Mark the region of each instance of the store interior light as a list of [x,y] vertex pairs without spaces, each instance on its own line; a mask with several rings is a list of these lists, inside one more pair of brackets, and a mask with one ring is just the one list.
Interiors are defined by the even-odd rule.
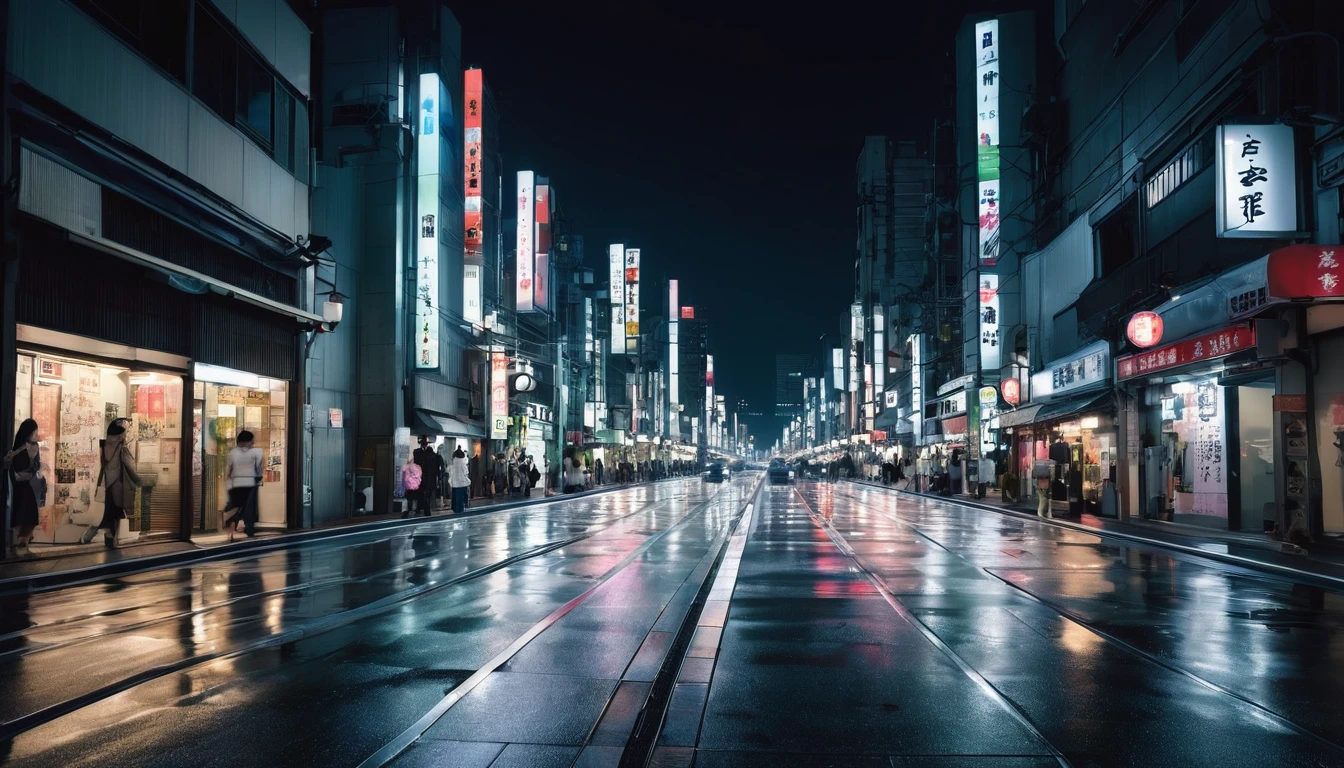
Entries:
[[1172,383],[1171,387],[1173,394],[1181,395],[1190,394],[1195,391],[1194,383],[1183,381]]
[[1081,425],[1082,429],[1097,429],[1099,426],[1099,417],[1092,416],[1094,417],[1085,417],[1081,419]]
[[252,389],[262,389],[260,376],[228,368],[200,363],[194,363],[193,378],[197,381],[244,387]]

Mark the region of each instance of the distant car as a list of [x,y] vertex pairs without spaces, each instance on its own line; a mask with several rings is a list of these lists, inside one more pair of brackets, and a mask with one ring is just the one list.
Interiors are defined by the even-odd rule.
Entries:
[[732,472],[740,472],[745,470],[746,468],[745,462],[739,460],[735,460],[729,464],[729,470]]
[[784,461],[780,459],[776,459],[771,461],[767,471],[769,484],[787,484],[791,482],[792,476],[792,472]]
[[727,477],[727,473],[721,463],[712,463],[707,467],[702,476],[703,481],[709,483],[723,483]]

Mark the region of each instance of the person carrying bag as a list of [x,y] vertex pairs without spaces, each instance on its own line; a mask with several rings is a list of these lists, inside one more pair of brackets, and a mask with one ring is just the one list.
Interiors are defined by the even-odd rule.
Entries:
[[109,548],[115,548],[118,544],[121,521],[128,518],[127,508],[134,500],[134,489],[143,485],[135,467],[135,460],[126,441],[126,419],[115,419],[109,426],[100,451],[101,466],[93,501],[103,503],[103,514],[99,523],[87,531],[81,542],[90,542],[98,530],[104,531],[104,545]]

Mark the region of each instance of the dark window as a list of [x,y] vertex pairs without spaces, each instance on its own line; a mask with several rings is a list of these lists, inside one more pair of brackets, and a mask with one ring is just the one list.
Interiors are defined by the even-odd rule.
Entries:
[[273,127],[275,80],[270,71],[250,53],[243,52],[239,58],[237,117],[238,123],[248,129],[269,146],[273,140]]
[[1220,0],[1184,0],[1180,19],[1175,34],[1175,48],[1178,60],[1183,62],[1211,29],[1231,4]]
[[178,82],[186,83],[186,57],[189,22],[189,4],[180,0],[75,0],[77,6],[105,28],[128,44]]
[[1098,225],[1095,230],[1100,272],[1099,277],[1104,277],[1113,273],[1136,256],[1137,250],[1137,238],[1138,196],[1132,195],[1121,206]]
[[228,122],[233,124],[235,117],[235,101],[237,90],[238,44],[222,23],[198,3],[195,21],[192,93],[208,107]]

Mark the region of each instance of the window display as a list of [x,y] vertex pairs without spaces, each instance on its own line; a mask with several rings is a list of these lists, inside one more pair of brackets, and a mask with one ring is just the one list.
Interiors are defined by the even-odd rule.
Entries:
[[[202,531],[218,531],[221,527],[221,513],[227,506],[227,480],[225,476],[225,458],[237,441],[237,435],[245,430],[254,434],[254,445],[262,450],[264,459],[261,487],[258,493],[259,524],[264,527],[284,527],[286,523],[286,506],[285,469],[287,445],[287,382],[234,372],[223,375],[213,368],[207,375],[228,379],[230,383],[196,381],[193,393],[193,497],[196,501],[194,512],[195,528]],[[198,365],[198,378],[203,374]]]
[[183,378],[171,374],[141,371],[50,353],[20,351],[17,364],[15,421],[33,417],[39,424],[38,435],[49,492],[41,509],[34,542],[52,544],[77,544],[89,525],[98,523],[102,513],[93,499],[99,468],[98,448],[112,419],[131,418],[128,443],[143,481],[127,511],[130,536],[123,543],[146,534],[178,534],[180,526],[180,497]]

